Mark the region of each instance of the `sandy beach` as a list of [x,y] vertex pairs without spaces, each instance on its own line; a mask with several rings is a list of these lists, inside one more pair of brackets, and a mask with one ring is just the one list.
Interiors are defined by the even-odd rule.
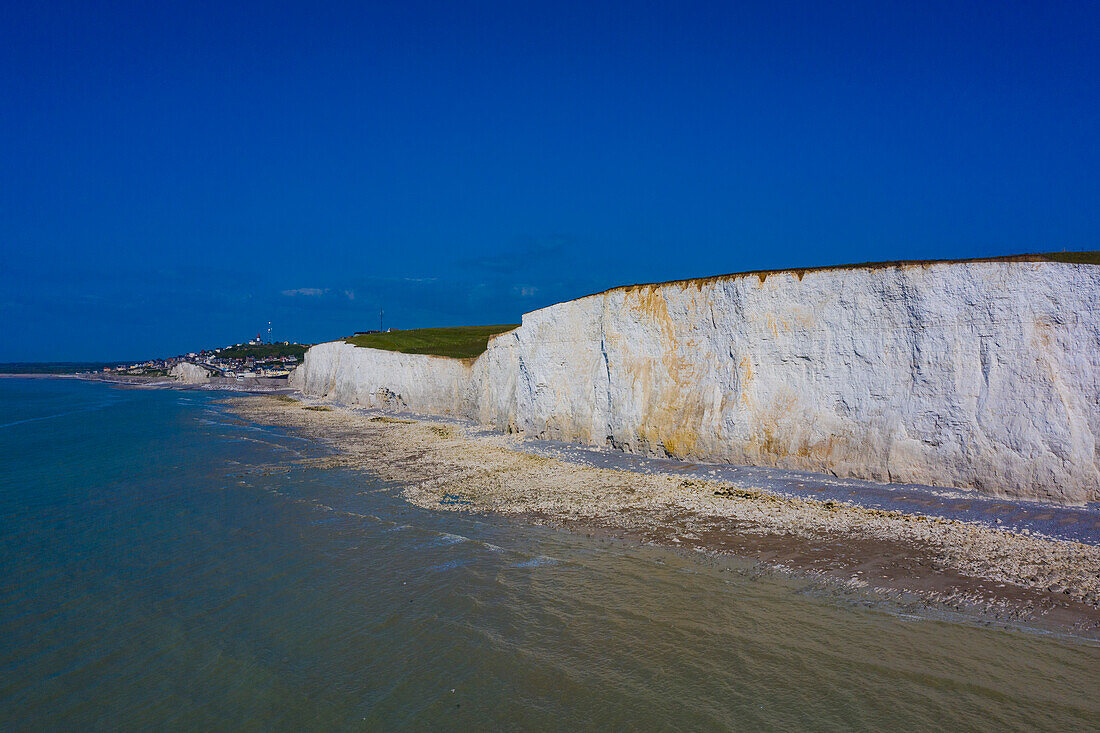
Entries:
[[591,534],[662,545],[715,555],[734,555],[756,560],[771,569],[817,577],[824,584],[895,601],[908,608],[972,612],[991,619],[1065,631],[1091,638],[1100,637],[1100,546],[922,513],[869,508],[849,502],[788,496],[727,481],[650,468],[644,472],[587,465],[533,452],[520,436],[489,433],[474,426],[446,420],[394,415],[304,402],[290,396],[253,395],[225,400],[231,411],[248,420],[290,428],[330,448],[332,464],[352,466],[403,486],[404,497],[413,504],[434,510],[491,513]]

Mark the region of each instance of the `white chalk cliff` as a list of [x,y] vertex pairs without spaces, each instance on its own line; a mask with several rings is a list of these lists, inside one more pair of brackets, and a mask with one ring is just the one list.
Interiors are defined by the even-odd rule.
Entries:
[[313,346],[290,380],[300,391],[349,404],[464,416],[501,430],[693,460],[788,467],[883,481],[975,488],[996,495],[1079,502],[1100,500],[1100,266],[1046,261],[997,260],[875,266],[749,274],[619,288],[525,314],[520,328],[492,339],[486,352],[474,361],[402,354],[334,342]]
[[171,368],[168,373],[173,378],[186,384],[200,384],[210,381],[211,372],[206,368],[193,363],[184,361],[178,363]]

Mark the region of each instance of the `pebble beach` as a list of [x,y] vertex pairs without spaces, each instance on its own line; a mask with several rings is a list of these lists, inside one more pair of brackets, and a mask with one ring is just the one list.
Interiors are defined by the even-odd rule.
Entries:
[[1100,546],[933,515],[873,508],[836,500],[797,497],[714,478],[687,476],[673,466],[642,471],[586,465],[532,449],[521,436],[488,432],[460,422],[307,403],[286,395],[253,395],[226,400],[230,410],[250,421],[287,427],[330,448],[332,465],[352,466],[402,486],[405,498],[414,505],[439,511],[491,513],[572,530],[715,555],[729,554],[755,559],[773,569],[818,577],[825,582],[929,607],[973,611],[995,619],[1055,628],[1086,637],[1100,636]]

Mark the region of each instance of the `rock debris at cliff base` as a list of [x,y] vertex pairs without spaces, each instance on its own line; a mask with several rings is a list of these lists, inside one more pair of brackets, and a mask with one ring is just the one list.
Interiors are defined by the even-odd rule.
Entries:
[[1090,633],[1100,628],[1100,547],[1020,534],[991,527],[926,516],[865,508],[837,502],[794,498],[668,473],[640,473],[579,465],[518,450],[518,437],[480,432],[462,425],[357,412],[342,408],[326,411],[309,410],[305,404],[255,395],[225,401],[235,413],[258,422],[294,428],[335,450],[331,462],[358,468],[401,485],[409,502],[433,510],[488,512],[521,517],[533,521],[707,552],[726,553],[760,559],[770,564],[841,578],[856,586],[911,593],[947,603],[971,602],[1004,608],[1007,616],[1061,618]]

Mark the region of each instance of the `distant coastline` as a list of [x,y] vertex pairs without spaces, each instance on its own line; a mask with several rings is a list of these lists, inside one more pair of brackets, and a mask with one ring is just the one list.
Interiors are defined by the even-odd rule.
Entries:
[[246,393],[267,393],[290,392],[292,389],[285,378],[251,377],[253,378],[210,377],[199,383],[190,383],[168,376],[137,376],[120,373],[93,373],[58,375],[89,381],[111,383],[119,386],[153,388],[231,391]]
[[293,391],[286,379],[259,377],[240,379],[225,377],[212,377],[200,383],[187,383],[169,376],[160,375],[156,376],[134,375],[116,372],[88,371],[64,371],[60,369],[50,369],[51,364],[46,363],[40,371],[0,371],[0,379],[70,379],[112,384],[121,387],[142,388],[178,389],[230,391],[244,393],[283,393]]
[[0,363],[0,376],[21,375],[55,375],[74,376],[79,373],[86,372],[97,372],[106,367],[113,366],[121,362],[14,362]]

